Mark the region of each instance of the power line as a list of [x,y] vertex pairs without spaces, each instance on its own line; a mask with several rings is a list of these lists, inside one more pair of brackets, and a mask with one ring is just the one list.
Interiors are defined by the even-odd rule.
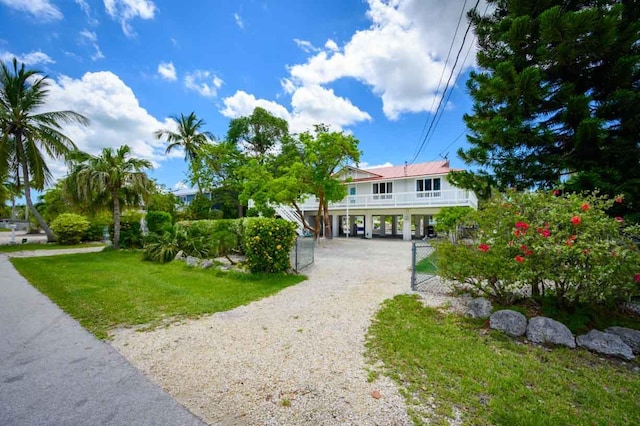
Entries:
[[[448,64],[451,53],[453,49],[458,32],[459,27],[465,12],[466,6],[468,0],[465,0],[460,13],[454,33],[452,39],[442,71],[435,92],[432,103],[430,107],[429,111],[433,111],[433,108],[435,104],[437,97],[446,69],[446,65]],[[418,144],[422,140],[425,130],[429,121],[429,118],[427,118],[424,124],[418,139]]]
[[[472,25],[470,20],[469,23],[465,31],[462,42],[458,51],[448,79],[444,90],[432,119],[426,134],[416,153],[412,159],[409,163],[413,164],[422,151],[426,146],[428,140],[430,140],[429,136],[442,106],[446,95],[447,89],[448,91],[450,87],[451,79],[455,71],[455,68],[459,60],[462,51],[465,45],[466,39]],[[479,4],[481,0],[477,0],[473,8],[474,11]]]

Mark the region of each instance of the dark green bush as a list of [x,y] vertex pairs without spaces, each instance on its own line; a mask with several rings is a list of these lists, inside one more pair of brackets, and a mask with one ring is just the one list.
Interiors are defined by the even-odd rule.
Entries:
[[[126,211],[121,216],[120,223],[121,227],[120,234],[120,243],[119,241],[120,248],[128,249],[133,248],[139,248],[143,246],[143,240],[141,228],[141,220],[143,215],[141,213],[133,211]],[[112,223],[109,230],[111,241],[113,241],[113,236],[114,228]]]
[[80,243],[85,233],[89,227],[89,221],[83,216],[71,213],[62,213],[51,224],[51,229],[57,234],[59,244],[71,245]]
[[161,233],[170,229],[172,224],[172,218],[171,214],[167,212],[157,211],[147,211],[146,218],[147,228],[150,233]]
[[290,269],[290,251],[295,241],[296,235],[295,225],[283,219],[257,218],[247,223],[244,239],[248,266],[252,272],[264,272],[273,273],[284,272]]

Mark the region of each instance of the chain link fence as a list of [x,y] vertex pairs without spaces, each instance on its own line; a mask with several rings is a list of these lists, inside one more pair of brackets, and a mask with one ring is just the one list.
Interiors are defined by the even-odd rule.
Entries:
[[412,246],[412,267],[411,290],[419,292],[444,295],[450,293],[451,287],[442,280],[437,274],[436,249],[429,242],[421,241],[415,241]]
[[293,268],[295,272],[299,272],[305,268],[313,264],[314,262],[315,239],[311,236],[298,236],[290,254],[292,268]]

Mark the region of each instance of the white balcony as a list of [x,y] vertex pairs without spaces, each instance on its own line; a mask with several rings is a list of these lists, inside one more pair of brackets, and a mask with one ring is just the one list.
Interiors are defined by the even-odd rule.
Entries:
[[[379,208],[434,207],[459,206],[468,206],[476,209],[478,204],[477,198],[473,192],[465,190],[453,189],[448,190],[379,194],[351,195],[339,202],[329,204],[329,209],[356,209]],[[318,200],[314,197],[309,197],[300,208],[305,211],[315,211],[318,207]]]

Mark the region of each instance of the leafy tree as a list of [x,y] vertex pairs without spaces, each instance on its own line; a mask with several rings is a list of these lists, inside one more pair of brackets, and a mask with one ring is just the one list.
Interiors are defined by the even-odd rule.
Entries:
[[640,66],[640,8],[635,1],[551,0],[533,1],[523,0],[489,0],[495,7],[492,14],[484,17],[474,10],[469,15],[478,38],[479,50],[477,58],[481,70],[471,73],[468,86],[474,101],[473,113],[464,117],[471,132],[469,149],[460,149],[459,154],[468,164],[479,166],[476,176],[500,189],[551,188],[566,180],[566,189],[577,191],[597,189],[610,196],[624,194],[625,204],[613,207],[617,214],[640,211]]
[[[177,127],[177,132],[170,129],[162,129],[155,131],[154,135],[158,139],[164,139],[169,143],[165,153],[168,154],[175,148],[183,148],[185,152],[185,159],[191,168],[198,164],[196,161],[202,147],[209,143],[214,137],[210,132],[201,130],[205,124],[204,120],[197,118],[195,112],[192,112],[188,115],[172,116],[170,117],[174,122]],[[198,191],[202,191],[200,182],[195,181]],[[195,176],[199,176],[196,172]]]
[[289,136],[288,125],[287,121],[271,114],[266,110],[260,107],[256,107],[251,115],[234,119],[230,122],[227,136],[227,140],[239,146],[248,152],[251,156],[259,158],[261,163],[265,161],[264,160],[277,144],[284,142]]
[[47,165],[46,157],[62,158],[75,148],[74,142],[61,132],[63,125],[71,123],[87,125],[88,121],[85,117],[72,111],[57,111],[43,112],[48,94],[48,77],[35,70],[27,70],[23,63],[19,68],[17,59],[13,58],[12,67],[0,62],[0,175],[7,173],[16,177],[15,185],[23,190],[28,208],[35,217],[47,236],[48,241],[55,241],[55,235],[47,225],[41,214],[36,210],[31,199],[31,188],[42,190],[51,179],[51,173]]
[[145,206],[147,211],[152,211],[165,212],[170,214],[174,220],[177,216],[176,211],[176,207],[180,201],[174,194],[168,191],[165,187],[154,182],[153,187],[149,195],[149,201]]
[[121,205],[140,206],[148,195],[152,187],[152,183],[143,170],[152,168],[151,163],[147,160],[130,157],[131,150],[126,144],[114,151],[111,147],[104,148],[99,156],[85,155],[85,159],[78,162],[74,165],[71,175],[67,182],[66,191],[75,193],[80,200],[91,200],[101,206],[108,202],[113,206],[114,233],[113,244],[114,249],[119,249],[121,224]]
[[311,227],[305,220],[299,205],[310,195],[314,195],[319,203],[316,218],[322,217],[325,225],[325,237],[331,238],[332,232],[328,211],[329,202],[342,200],[347,194],[343,182],[334,175],[339,169],[349,163],[359,161],[358,141],[355,137],[339,132],[331,132],[326,125],[316,125],[314,134],[307,132],[300,134],[297,140],[292,139],[283,143],[281,152],[270,165],[264,165],[253,159],[242,171],[246,179],[242,199],[252,199],[260,209],[269,203],[280,204],[288,204],[294,207],[302,221],[305,228],[313,232],[316,239],[320,233],[320,220],[316,220],[315,227]]

